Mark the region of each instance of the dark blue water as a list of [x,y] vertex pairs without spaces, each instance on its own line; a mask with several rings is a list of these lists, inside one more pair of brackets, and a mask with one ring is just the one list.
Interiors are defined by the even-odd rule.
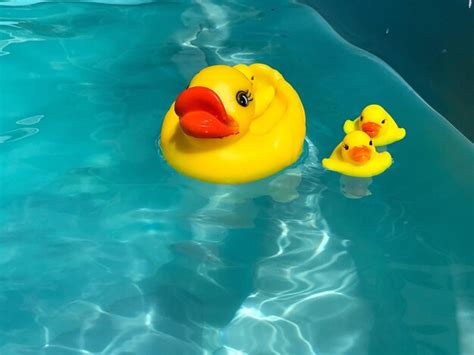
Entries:
[[[398,354],[473,354],[474,315],[473,200],[473,145],[418,96],[395,71],[372,55],[343,41],[312,8],[285,0],[266,2],[201,0],[192,2],[174,1],[125,6],[110,4],[5,2],[0,8],[0,354]],[[265,62],[279,69],[300,94],[307,113],[308,136],[303,157],[296,166],[274,177],[252,184],[235,186],[207,185],[177,175],[163,160],[156,146],[163,116],[176,95],[199,69],[209,64]],[[388,148],[396,161],[386,173],[361,186],[322,169],[320,163],[341,139],[344,119],[355,117],[366,104],[381,103],[407,132],[406,139]]]
[[474,102],[472,98],[474,91],[474,12],[471,0],[426,0],[408,1],[386,0],[382,1],[374,0],[304,0],[303,2],[313,7],[345,38],[352,43],[373,53],[388,63],[432,106],[446,118],[470,140],[474,141]]

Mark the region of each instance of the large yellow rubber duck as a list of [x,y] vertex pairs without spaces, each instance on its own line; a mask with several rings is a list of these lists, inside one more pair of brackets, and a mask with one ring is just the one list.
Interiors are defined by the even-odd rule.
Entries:
[[323,166],[327,169],[338,172],[344,175],[358,177],[371,177],[380,174],[392,165],[392,158],[389,152],[378,153],[375,148],[371,137],[362,131],[355,131],[346,135],[342,142],[336,147],[331,155],[329,159],[322,159]]
[[304,108],[297,93],[279,72],[264,64],[244,65],[240,64],[235,66],[217,65],[208,67],[199,72],[191,81],[188,88],[179,95],[165,116],[161,131],[160,144],[165,159],[174,168],[183,174],[206,182],[232,184],[244,183],[267,177],[293,164],[301,154],[306,131]]
[[390,144],[405,138],[406,133],[405,129],[399,127],[393,118],[385,110],[382,106],[373,104],[364,108],[359,117],[354,120],[347,120],[343,126],[345,133],[349,133],[358,130],[364,131],[366,133],[371,137],[375,146],[382,146]]

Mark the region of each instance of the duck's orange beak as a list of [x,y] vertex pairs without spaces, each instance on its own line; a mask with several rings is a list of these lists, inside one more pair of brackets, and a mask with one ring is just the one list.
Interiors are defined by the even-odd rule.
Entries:
[[360,147],[354,147],[350,149],[349,154],[350,158],[355,162],[359,164],[363,164],[370,160],[372,152],[371,151],[368,147],[364,146]]
[[236,121],[226,113],[225,107],[217,94],[211,89],[204,87],[193,87],[185,90],[177,97],[175,104],[175,111],[179,118],[181,128],[187,135],[198,138],[223,138],[227,136],[233,135],[238,133],[238,125]]
[[372,138],[378,135],[379,131],[380,131],[381,127],[380,125],[374,122],[367,122],[362,125],[362,130],[366,133]]

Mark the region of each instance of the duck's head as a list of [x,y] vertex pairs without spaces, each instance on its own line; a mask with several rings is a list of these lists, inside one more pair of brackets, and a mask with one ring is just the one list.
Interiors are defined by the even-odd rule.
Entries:
[[359,128],[372,138],[378,137],[383,135],[387,132],[392,121],[391,116],[379,105],[373,104],[364,108],[359,118]]
[[371,137],[365,133],[361,131],[353,131],[345,136],[340,146],[341,154],[343,160],[349,163],[357,165],[362,165],[366,163],[372,159],[376,152],[372,141]]
[[243,134],[247,131],[252,120],[255,116],[255,112],[253,76],[247,75],[237,68],[224,65],[214,65],[206,68],[199,72],[191,81],[187,89],[180,93],[175,102],[175,112],[179,118],[180,127],[186,135],[197,138],[222,138]]

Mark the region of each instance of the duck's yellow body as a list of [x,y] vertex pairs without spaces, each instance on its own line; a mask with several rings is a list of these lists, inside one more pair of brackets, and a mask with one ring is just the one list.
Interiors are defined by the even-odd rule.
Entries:
[[301,154],[305,135],[305,115],[303,106],[297,93],[279,72],[264,64],[255,64],[248,66],[241,64],[233,67],[220,65],[205,68],[194,77],[189,86],[175,101],[166,115],[162,126],[160,144],[165,159],[175,169],[185,175],[208,182],[230,184],[244,183],[267,177],[293,164]]
[[395,121],[387,111],[380,105],[372,104],[364,108],[359,117],[353,120],[346,120],[343,127],[346,134],[358,130],[363,131],[371,137],[375,146],[382,146],[390,144],[405,138],[406,133],[405,129],[399,127]]
[[355,131],[346,135],[344,139],[334,150],[330,157],[322,161],[323,166],[327,169],[338,172],[344,175],[356,177],[371,177],[382,173],[392,165],[392,158],[389,152],[378,153],[374,147],[372,139],[365,133],[361,131]]

